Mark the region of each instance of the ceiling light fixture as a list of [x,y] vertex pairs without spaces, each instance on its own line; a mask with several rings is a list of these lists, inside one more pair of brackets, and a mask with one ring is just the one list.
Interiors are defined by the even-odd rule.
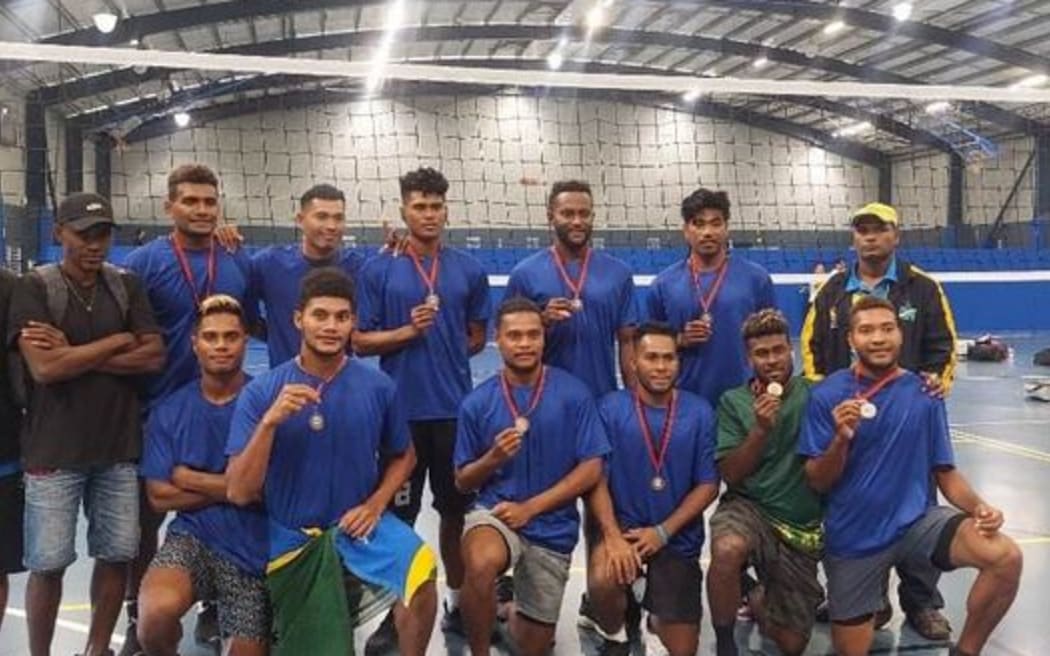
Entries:
[[101,33],[106,34],[112,33],[116,27],[119,18],[116,14],[107,11],[96,13],[91,17],[95,26]]
[[1011,89],[1017,89],[1030,88],[1040,86],[1047,82],[1048,76],[1044,74],[1035,74],[1024,78],[1010,86]]
[[766,56],[760,56],[754,60],[752,64],[753,68],[757,69],[761,69],[768,65],[769,61]]
[[835,20],[825,26],[822,31],[826,35],[832,35],[841,31],[847,26],[842,20]]
[[189,113],[182,111],[173,114],[173,120],[176,126],[180,128],[185,128],[189,125],[191,121],[191,117]]
[[592,31],[599,29],[604,25],[605,17],[603,5],[599,4],[596,5],[587,12],[585,21],[588,29]]
[[682,98],[685,103],[691,104],[696,102],[701,96],[701,91],[698,89],[693,89],[688,91],[683,94]]
[[939,115],[947,112],[952,109],[951,103],[944,101],[935,101],[925,106],[925,112],[931,115]]
[[366,94],[371,96],[382,86],[386,66],[394,40],[404,21],[405,5],[405,0],[394,0],[386,12],[383,37],[372,61],[372,70],[366,81]]
[[913,5],[909,2],[900,2],[894,6],[892,11],[895,19],[899,21],[904,21],[909,19],[913,10]]
[[548,55],[547,60],[548,67],[552,70],[557,70],[561,68],[564,62],[564,58],[559,48]]
[[834,133],[834,137],[847,137],[856,136],[869,131],[873,129],[873,125],[867,121],[858,123],[838,129]]

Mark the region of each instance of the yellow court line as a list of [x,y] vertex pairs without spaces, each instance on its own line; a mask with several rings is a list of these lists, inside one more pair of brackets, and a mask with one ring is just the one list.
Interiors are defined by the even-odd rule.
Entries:
[[986,447],[1033,460],[1050,463],[1050,453],[1009,442],[983,436],[967,431],[952,429],[952,438],[961,443],[974,443]]
[[69,604],[61,605],[59,609],[61,611],[75,612],[78,611],[90,611],[92,607],[90,603],[79,603],[75,604]]

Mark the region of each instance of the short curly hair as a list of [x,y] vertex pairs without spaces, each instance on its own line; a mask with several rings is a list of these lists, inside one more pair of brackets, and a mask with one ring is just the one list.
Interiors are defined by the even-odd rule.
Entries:
[[765,308],[749,315],[742,326],[742,334],[745,344],[754,339],[774,335],[784,335],[790,343],[790,326],[784,314],[775,308]]
[[420,192],[425,195],[437,195],[444,198],[449,188],[449,183],[445,176],[434,168],[422,167],[416,170],[410,171],[399,178],[401,198],[405,199],[413,192]]

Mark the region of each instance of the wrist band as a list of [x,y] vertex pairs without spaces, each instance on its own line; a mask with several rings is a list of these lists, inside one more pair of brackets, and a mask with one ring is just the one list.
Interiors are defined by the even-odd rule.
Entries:
[[655,525],[655,530],[660,538],[663,544],[666,545],[669,541],[669,535],[666,529],[662,524]]

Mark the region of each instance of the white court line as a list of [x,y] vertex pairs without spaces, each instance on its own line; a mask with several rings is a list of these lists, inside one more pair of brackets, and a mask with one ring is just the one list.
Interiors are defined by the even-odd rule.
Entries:
[[950,423],[951,428],[969,426],[1001,426],[1024,425],[1050,425],[1050,420],[1028,419],[1021,419],[1017,420],[996,420]]
[[[85,635],[89,635],[90,627],[86,624],[58,618],[55,623],[57,627]],[[5,615],[26,619],[26,612],[22,609],[7,607]],[[124,636],[113,634],[111,637],[111,645],[121,646],[124,642]]]

